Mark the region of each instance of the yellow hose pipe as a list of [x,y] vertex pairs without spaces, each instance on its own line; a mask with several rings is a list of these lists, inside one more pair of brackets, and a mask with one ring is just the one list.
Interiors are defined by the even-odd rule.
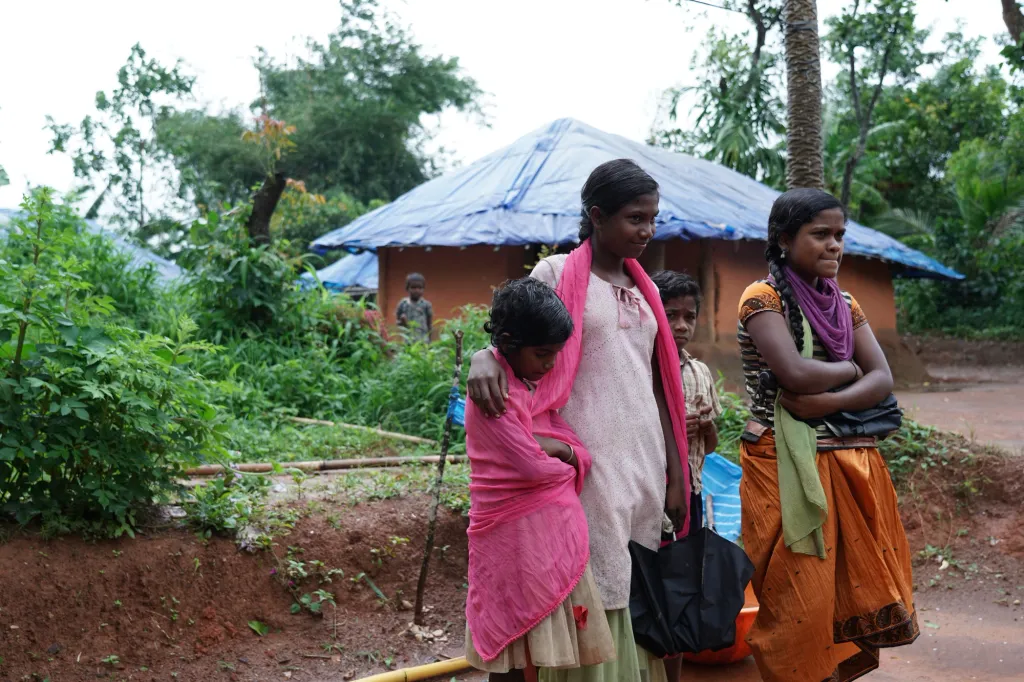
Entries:
[[465,657],[419,666],[390,671],[357,680],[356,682],[416,682],[430,679],[435,677],[453,674],[472,668]]

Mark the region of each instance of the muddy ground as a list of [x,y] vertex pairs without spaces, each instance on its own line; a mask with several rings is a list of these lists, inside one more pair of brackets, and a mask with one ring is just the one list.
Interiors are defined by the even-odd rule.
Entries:
[[[155,529],[140,538],[90,543],[73,537],[45,540],[30,533],[8,532],[0,549],[0,680],[309,680],[351,680],[389,668],[415,665],[461,654],[466,576],[466,518],[447,511],[441,513],[437,546],[427,592],[429,641],[419,641],[407,630],[412,619],[402,603],[413,599],[422,550],[428,498],[419,493],[352,505],[338,477],[323,476],[308,484],[301,502],[289,491],[278,498],[299,517],[294,529],[268,551],[244,552],[229,538],[202,539],[183,529]],[[871,679],[949,682],[964,680],[1021,680],[1024,669],[1024,527],[1019,501],[1024,490],[1024,460],[976,453],[961,471],[951,465],[912,476],[902,497],[904,522],[918,559],[915,572],[922,636],[914,646],[883,652],[882,669]],[[289,553],[313,572],[314,560],[345,572],[322,585],[306,580],[300,593],[320,587],[334,594],[338,609],[324,606],[324,616],[290,612],[294,600],[285,580]],[[751,660],[726,668],[687,668],[686,680],[758,680]],[[268,629],[262,637],[248,625],[254,620]],[[406,474],[394,471],[373,475],[400,478]],[[964,478],[975,481],[965,492]],[[456,679],[483,679],[464,674]]]
[[[59,680],[351,680],[391,668],[411,666],[461,654],[466,576],[466,519],[444,510],[427,593],[427,636],[418,640],[408,630],[412,617],[403,602],[413,601],[423,544],[428,499],[408,486],[409,473],[392,471],[361,474],[377,478],[371,502],[352,494],[354,474],[317,477],[300,500],[293,490],[274,493],[275,504],[289,508],[296,522],[292,532],[278,536],[272,550],[245,552],[230,538],[203,539],[180,527],[153,527],[138,538],[96,542],[72,538],[44,539],[32,532],[0,527],[0,682]],[[914,645],[882,653],[881,669],[868,679],[940,682],[1024,680],[1024,514],[1024,457],[996,456],[978,443],[1013,445],[1021,439],[1020,346],[993,345],[978,351],[953,343],[916,347],[929,356],[933,381],[899,395],[913,418],[975,438],[951,444],[956,455],[945,464],[913,473],[901,491],[901,513],[915,554],[915,590],[922,635]],[[760,679],[751,659],[726,668],[686,668],[686,680],[753,682]],[[319,589],[332,593],[338,607],[324,606],[324,615],[291,612],[296,596]],[[289,590],[289,559],[302,562],[309,573],[340,569],[327,584],[311,577]],[[471,673],[455,679],[484,679]]]

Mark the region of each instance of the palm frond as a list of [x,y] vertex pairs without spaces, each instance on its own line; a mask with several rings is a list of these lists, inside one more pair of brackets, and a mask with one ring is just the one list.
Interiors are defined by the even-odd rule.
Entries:
[[912,235],[931,235],[934,231],[932,218],[926,213],[912,209],[895,208],[891,210],[872,221],[872,227],[893,237],[900,238]]

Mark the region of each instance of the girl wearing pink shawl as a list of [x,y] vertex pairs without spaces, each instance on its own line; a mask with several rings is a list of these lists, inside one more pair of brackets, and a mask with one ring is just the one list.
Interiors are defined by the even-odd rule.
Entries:
[[490,680],[520,680],[536,666],[551,668],[577,667],[613,660],[615,651],[598,592],[588,565],[590,554],[586,520],[578,495],[592,459],[571,429],[542,399],[534,386],[556,366],[556,359],[574,329],[571,317],[553,290],[538,280],[526,278],[508,284],[495,293],[487,329],[496,348],[494,355],[509,380],[507,412],[498,419],[489,419],[471,402],[466,411],[467,450],[471,465],[466,657],[477,668],[491,672]]
[[[541,679],[580,682],[645,682],[665,679],[664,664],[635,645],[628,610],[631,568],[628,547],[630,539],[655,551],[659,546],[666,512],[678,532],[688,531],[689,479],[685,430],[685,410],[676,346],[656,288],[637,261],[654,234],[659,199],[657,182],[630,160],[616,160],[595,168],[582,191],[581,245],[568,256],[554,256],[541,261],[531,275],[555,287],[571,316],[575,327],[554,370],[538,385],[534,406],[555,409],[586,446],[593,460],[580,496],[589,527],[590,563],[616,649],[616,661],[570,670],[541,669]],[[509,410],[507,374],[488,350],[474,355],[469,380],[469,396],[486,414],[499,415]]]

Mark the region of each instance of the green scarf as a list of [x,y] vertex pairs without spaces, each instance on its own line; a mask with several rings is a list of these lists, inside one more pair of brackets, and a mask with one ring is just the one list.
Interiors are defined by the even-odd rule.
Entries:
[[[817,556],[824,560],[825,554],[822,528],[827,515],[827,502],[816,465],[817,451],[816,431],[803,421],[797,419],[784,408],[779,400],[781,389],[775,403],[774,425],[784,544],[793,552]],[[804,340],[801,357],[812,358],[813,348],[812,333],[806,317],[803,317]]]

